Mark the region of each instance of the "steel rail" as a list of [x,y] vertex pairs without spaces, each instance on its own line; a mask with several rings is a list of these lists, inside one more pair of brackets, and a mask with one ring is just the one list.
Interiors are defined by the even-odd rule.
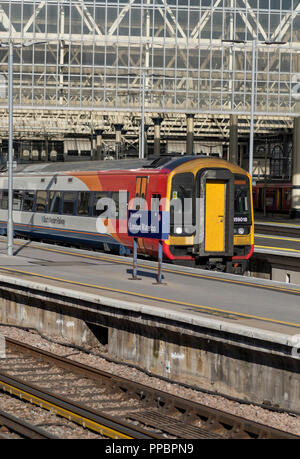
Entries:
[[277,223],[271,224],[260,222],[259,223],[255,223],[254,227],[255,231],[256,234],[267,235],[287,236],[291,237],[300,238],[300,225],[296,226],[297,225],[287,224],[283,224]]
[[149,406],[156,406],[164,412],[171,408],[182,415],[184,419],[189,419],[191,422],[201,418],[203,420],[208,433],[211,432],[212,436],[216,433],[227,438],[254,438],[299,439],[300,436],[296,435],[274,428],[213,408],[183,398],[145,385],[89,366],[54,354],[17,341],[10,338],[6,338],[7,344],[20,350],[28,353],[48,362],[52,362],[61,367],[93,379],[103,384],[108,384],[110,388],[117,387],[130,394],[136,395],[141,399]]
[[[119,419],[92,409],[88,407],[51,393],[34,385],[27,383],[2,371],[0,373],[0,389],[45,409],[53,412],[65,418],[110,438],[117,439],[140,439],[161,438],[161,436],[145,431],[134,426]],[[26,346],[27,352],[31,348]]]
[[[59,438],[43,430],[24,421],[1,410],[0,413],[0,425],[7,427],[10,430],[28,439],[54,439]],[[3,438],[11,438],[7,435],[4,435]]]

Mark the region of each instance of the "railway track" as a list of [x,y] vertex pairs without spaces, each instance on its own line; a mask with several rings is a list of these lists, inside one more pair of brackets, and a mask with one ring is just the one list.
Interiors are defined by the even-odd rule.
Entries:
[[1,359],[0,372],[0,389],[6,391],[58,414],[101,434],[106,437],[117,438],[194,439],[201,438],[299,438],[298,436],[279,430],[190,401],[144,385],[82,364],[14,340],[6,338],[6,359]]
[[262,222],[255,222],[255,233],[258,234],[266,235],[283,236],[287,236],[291,237],[300,238],[300,225],[286,224]]
[[32,439],[53,439],[58,438],[43,430],[36,427],[14,416],[3,411],[0,411],[0,439],[11,439],[15,438]]

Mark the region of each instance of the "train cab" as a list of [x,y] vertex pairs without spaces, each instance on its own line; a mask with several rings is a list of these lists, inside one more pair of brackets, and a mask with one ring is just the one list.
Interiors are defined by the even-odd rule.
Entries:
[[[174,168],[169,176],[167,194],[170,204],[170,236],[166,244],[169,255],[182,263],[192,260],[199,266],[207,268],[233,272],[243,272],[252,253],[254,241],[251,185],[249,175],[245,171],[234,165],[222,160],[211,158],[197,158],[193,157],[185,160],[180,164],[173,164]],[[172,167],[169,163],[164,167]]]

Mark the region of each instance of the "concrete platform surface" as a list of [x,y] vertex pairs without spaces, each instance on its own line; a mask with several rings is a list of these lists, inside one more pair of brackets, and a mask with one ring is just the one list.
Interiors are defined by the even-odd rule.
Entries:
[[116,300],[129,302],[133,309],[140,304],[150,306],[155,310],[180,313],[191,320],[199,318],[212,318],[235,324],[288,335],[300,334],[300,286],[296,285],[200,270],[167,264],[163,265],[164,285],[156,285],[156,275],[157,263],[145,260],[139,260],[138,276],[141,280],[132,280],[132,260],[128,258],[41,243],[19,240],[14,241],[15,256],[9,258],[6,254],[6,241],[1,237],[0,248],[1,257],[0,266],[0,273],[18,279],[29,280],[54,287],[71,289],[79,293],[84,292],[108,297]]

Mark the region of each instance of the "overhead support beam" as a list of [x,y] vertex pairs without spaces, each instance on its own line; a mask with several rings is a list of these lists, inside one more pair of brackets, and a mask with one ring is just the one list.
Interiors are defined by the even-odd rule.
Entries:
[[236,115],[230,115],[230,126],[229,145],[229,149],[228,160],[233,163],[236,164],[238,163],[238,116]]
[[103,129],[95,129],[96,141],[96,147],[95,154],[94,156],[95,160],[101,160],[103,159],[102,150],[102,139]]
[[293,146],[293,158],[292,165],[293,163],[292,174],[292,201],[291,210],[290,214],[291,218],[300,218],[300,117],[294,118]]
[[150,126],[150,124],[145,124],[144,127],[144,158],[147,159],[148,157],[148,130]]
[[[293,141],[293,148],[292,171],[292,188],[291,205],[290,214],[291,218],[295,218],[300,217],[300,116],[294,118]],[[300,55],[297,55],[293,61],[293,69],[296,73],[300,71]],[[297,94],[293,96],[296,100],[296,113],[300,108],[300,102],[299,97]]]
[[116,155],[116,159],[119,159],[121,151],[121,147],[122,139],[121,135],[122,133],[123,124],[119,123],[118,123],[116,124],[115,125],[115,140],[116,146],[115,151]]
[[193,154],[194,146],[194,114],[188,114],[186,115],[187,119],[187,124],[186,143],[186,153],[187,155],[191,155]]
[[156,156],[160,156],[160,151],[161,131],[161,124],[163,120],[163,118],[161,117],[155,117],[157,118],[153,118],[154,126],[154,155]]

